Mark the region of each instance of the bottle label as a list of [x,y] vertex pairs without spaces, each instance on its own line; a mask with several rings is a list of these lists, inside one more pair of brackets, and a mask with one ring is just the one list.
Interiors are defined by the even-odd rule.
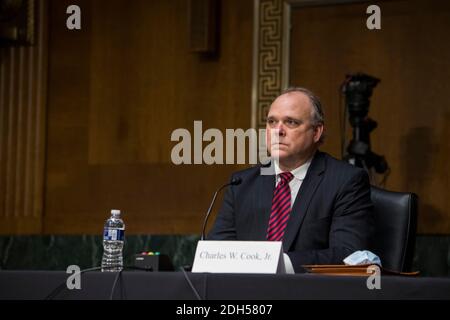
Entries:
[[115,241],[123,241],[124,239],[124,229],[113,229],[105,228],[104,231],[103,238],[104,240]]

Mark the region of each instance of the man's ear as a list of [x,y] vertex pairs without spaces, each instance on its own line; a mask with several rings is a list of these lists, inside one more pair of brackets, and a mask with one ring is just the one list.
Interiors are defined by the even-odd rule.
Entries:
[[317,143],[320,139],[323,134],[324,127],[323,124],[319,124],[314,127],[314,142]]

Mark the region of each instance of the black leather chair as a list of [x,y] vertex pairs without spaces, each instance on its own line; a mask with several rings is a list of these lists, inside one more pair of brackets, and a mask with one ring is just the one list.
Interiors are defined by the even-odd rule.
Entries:
[[375,227],[375,233],[371,247],[371,251],[378,255],[381,260],[383,268],[394,271],[410,271],[414,253],[415,240],[417,224],[417,205],[418,197],[413,193],[402,193],[389,191],[372,186],[371,189],[371,197],[374,205]]

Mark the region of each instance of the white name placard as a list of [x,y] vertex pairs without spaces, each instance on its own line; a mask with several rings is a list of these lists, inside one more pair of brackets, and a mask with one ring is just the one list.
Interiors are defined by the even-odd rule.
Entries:
[[199,241],[197,245],[192,272],[227,273],[264,273],[268,274],[285,273],[285,269],[283,255],[282,242],[266,241]]

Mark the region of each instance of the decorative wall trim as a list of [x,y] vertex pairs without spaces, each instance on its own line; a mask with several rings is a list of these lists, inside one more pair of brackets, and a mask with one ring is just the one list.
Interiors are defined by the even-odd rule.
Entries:
[[265,118],[267,111],[273,99],[281,92],[282,86],[282,62],[283,54],[282,50],[283,30],[283,0],[254,0],[254,39],[253,62],[253,77],[252,100],[252,127],[257,128],[265,126]]

